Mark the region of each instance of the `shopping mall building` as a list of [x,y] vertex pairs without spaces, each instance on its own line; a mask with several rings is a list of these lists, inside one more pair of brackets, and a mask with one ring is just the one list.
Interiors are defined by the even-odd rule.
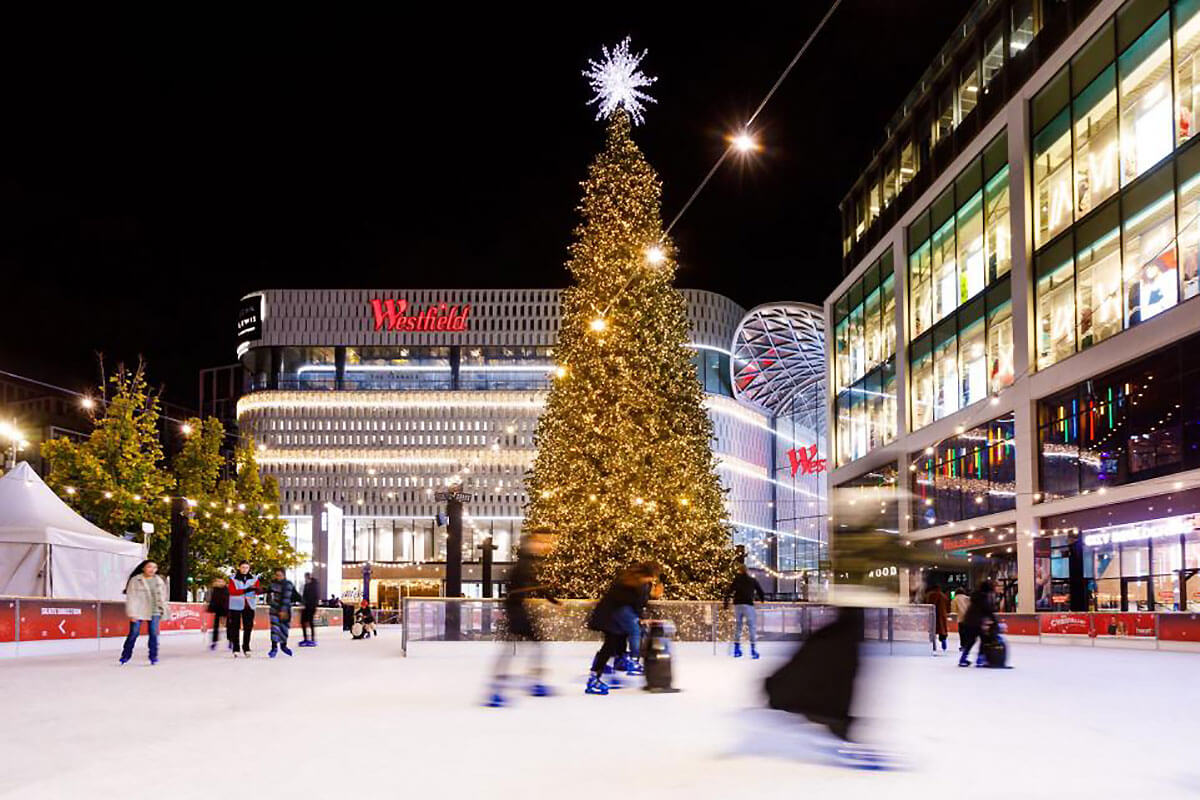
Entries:
[[842,205],[845,279],[825,303],[831,377],[828,400],[836,444],[831,484],[869,494],[891,486],[909,490],[882,508],[901,539],[926,552],[961,556],[963,567],[939,575],[951,585],[995,577],[1011,610],[1196,610],[1200,603],[1200,321],[1196,264],[1200,234],[1200,147],[1195,144],[1200,82],[1200,2],[1157,0],[980,0],[886,129],[884,142]]
[[[237,405],[238,428],[258,442],[261,469],[278,480],[293,542],[309,559],[296,572],[314,570],[323,584],[350,597],[361,591],[366,568],[372,600],[389,607],[403,593],[440,593],[445,572],[446,530],[436,492],[457,476],[473,498],[466,510],[463,553],[465,593],[476,595],[482,590],[481,548],[490,538],[501,589],[519,539],[526,500],[523,477],[533,460],[535,427],[553,377],[552,351],[560,321],[560,291],[548,289],[504,290],[266,290],[243,297],[238,323],[238,353],[246,384]],[[826,452],[823,321],[819,307],[788,303],[763,306],[747,312],[727,298],[706,291],[685,290],[697,378],[704,388],[734,541],[746,547],[748,564],[761,569],[783,595],[815,590],[827,555],[825,514]]]

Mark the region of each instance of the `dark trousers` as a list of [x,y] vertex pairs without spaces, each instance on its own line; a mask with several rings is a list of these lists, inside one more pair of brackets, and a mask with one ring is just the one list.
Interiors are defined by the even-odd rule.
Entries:
[[315,608],[310,609],[306,607],[301,611],[302,638],[306,640],[315,642]]
[[592,665],[592,672],[600,674],[609,660],[623,654],[626,649],[626,636],[622,634],[605,632],[602,645],[594,658]]
[[[240,650],[250,652],[250,643],[255,614],[254,609],[247,607],[239,611],[231,610],[229,614],[229,639],[232,644],[232,648],[235,653]],[[239,629],[241,633],[241,642],[239,648]]]
[[219,636],[219,631],[226,626],[222,624],[223,618],[225,618],[226,614],[222,612],[214,612],[212,624],[212,644],[217,644]]
[[981,628],[977,625],[964,625],[960,623],[959,627],[961,656],[959,660],[969,662],[969,655],[981,633]]

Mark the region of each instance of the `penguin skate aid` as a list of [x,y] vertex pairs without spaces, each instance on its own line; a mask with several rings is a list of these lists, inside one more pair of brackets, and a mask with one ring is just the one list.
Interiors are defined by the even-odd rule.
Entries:
[[[900,573],[933,563],[928,555],[920,556],[915,548],[902,545],[881,516],[908,505],[902,491],[893,485],[867,488],[839,489],[833,492],[832,512],[839,523],[831,544],[832,574],[829,602],[838,609],[834,621],[808,634],[791,658],[764,682],[769,707],[791,713],[819,727],[820,749],[841,765],[867,769],[888,769],[900,767],[903,758],[875,741],[881,731],[877,720],[865,726],[855,714],[865,712],[869,721],[870,710],[854,700],[868,694],[861,691],[865,619],[887,613],[900,604]],[[880,565],[896,565],[895,576],[890,583],[878,580]],[[888,668],[888,658],[872,659],[872,674]],[[934,617],[930,609],[928,636],[935,637]]]

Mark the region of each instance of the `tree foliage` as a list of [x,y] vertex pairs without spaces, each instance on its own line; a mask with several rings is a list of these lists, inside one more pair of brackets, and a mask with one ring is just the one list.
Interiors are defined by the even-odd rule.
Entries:
[[[630,123],[623,111],[611,116],[606,146],[590,167],[567,268],[574,282],[563,294],[563,316],[555,357],[561,368],[536,429],[537,457],[526,482],[531,498],[525,527],[546,527],[558,534],[547,562],[548,577],[570,595],[595,597],[621,568],[636,561],[655,560],[664,567],[664,584],[669,598],[717,598],[732,574],[734,555],[725,518],[724,499],[710,445],[713,433],[689,347],[685,299],[672,285],[676,263],[662,232],[659,180],[630,136]],[[649,250],[658,247],[664,258],[648,258]]]

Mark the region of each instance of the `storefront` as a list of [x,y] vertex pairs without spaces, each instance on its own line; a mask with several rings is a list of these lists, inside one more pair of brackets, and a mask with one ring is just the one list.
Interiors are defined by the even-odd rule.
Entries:
[[1018,607],[1018,573],[1015,537],[1012,528],[994,528],[923,541],[918,550],[939,561],[937,565],[919,566],[910,571],[911,601],[920,602],[922,591],[936,584],[951,598],[961,592],[968,593],[986,580],[991,581],[995,588],[997,610],[1003,612],[1016,612]]

